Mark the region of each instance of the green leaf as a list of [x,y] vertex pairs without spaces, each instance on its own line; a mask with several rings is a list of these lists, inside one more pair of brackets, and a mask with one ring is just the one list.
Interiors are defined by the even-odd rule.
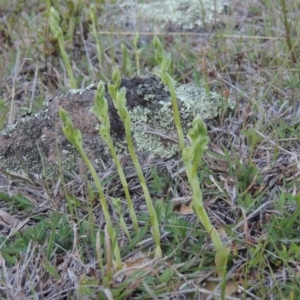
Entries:
[[42,262],[42,266],[46,269],[46,272],[47,270],[49,274],[57,280],[60,280],[61,279],[59,274],[56,269],[52,264],[48,263]]
[[162,46],[158,38],[155,36],[153,39],[153,46],[155,50],[155,59],[159,66],[162,68],[162,65],[164,61],[164,55]]
[[168,268],[164,269],[162,273],[159,277],[159,278],[162,284],[163,283],[168,283],[176,273],[176,271],[171,267],[166,267]]
[[121,77],[120,72],[118,68],[115,68],[112,74],[112,79],[114,83],[115,89],[116,90],[118,90],[120,86],[121,82]]
[[122,256],[124,256],[128,254],[138,243],[142,241],[143,237],[145,236],[149,229],[149,224],[146,224],[139,232],[134,234],[134,235],[128,244],[124,248],[123,246],[122,252]]
[[18,194],[15,196],[10,196],[4,193],[1,193],[0,191],[0,198],[4,200],[9,203],[12,203],[17,206],[17,207],[27,211],[31,210],[33,208],[33,204],[28,200],[21,195],[22,194]]

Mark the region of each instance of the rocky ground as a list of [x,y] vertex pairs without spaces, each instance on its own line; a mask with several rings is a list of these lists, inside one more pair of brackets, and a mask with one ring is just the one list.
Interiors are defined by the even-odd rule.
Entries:
[[[198,173],[205,208],[211,221],[216,227],[230,253],[226,279],[226,295],[232,299],[299,299],[299,198],[300,158],[299,119],[300,115],[299,50],[299,6],[296,0],[202,1],[189,0],[147,1],[86,1],[96,4],[97,42],[93,32],[89,5],[74,8],[71,1],[61,2],[56,7],[60,12],[66,47],[78,89],[70,91],[70,81],[58,46],[49,29],[49,18],[45,1],[34,0],[30,1],[2,0],[0,12],[0,96],[0,145],[0,297],[15,299],[96,299],[102,293],[116,299],[142,299],[157,297],[161,299],[198,298],[221,299],[221,280],[217,275],[210,235],[202,227],[191,206],[192,191],[181,160],[177,155],[177,137],[172,118],[169,95],[158,78],[152,75],[157,69],[152,42],[154,36],[159,36],[165,50],[172,54],[171,73],[178,83],[176,91],[185,133],[194,115],[200,112],[208,127],[209,143]],[[113,139],[127,180],[134,208],[139,218],[139,233],[134,232],[123,187],[105,146],[98,133],[98,120],[88,111],[93,104],[97,82],[101,79],[107,84],[111,79],[111,71],[117,66],[121,69],[123,87],[127,88],[127,103],[131,115],[134,140],[152,200],[158,213],[164,258],[159,261],[148,255],[154,248],[145,196],[126,152],[123,127],[107,92]],[[98,173],[115,227],[119,233],[123,269],[116,271],[113,267],[109,284],[101,263],[110,268],[107,258],[111,245],[104,237],[106,224],[97,191],[73,147],[65,140],[57,113],[60,105],[68,111],[76,127],[82,131],[84,147]],[[228,98],[233,100],[233,110],[222,110]],[[146,272],[134,276],[127,267]],[[116,198],[121,202],[120,207],[114,206]]]
[[[48,177],[57,176],[58,162],[62,162],[63,169],[70,172],[79,172],[81,161],[77,152],[68,142],[62,133],[61,122],[58,116],[59,106],[68,111],[75,127],[81,131],[83,138],[83,145],[86,152],[96,169],[102,171],[110,168],[112,163],[109,151],[98,132],[98,120],[89,110],[94,104],[96,85],[91,85],[85,89],[73,90],[49,100],[45,103],[45,109],[39,113],[21,118],[18,123],[8,127],[0,133],[0,165],[3,170],[18,173],[31,173],[42,174]],[[154,75],[142,78],[123,79],[121,86],[127,89],[127,104],[131,117],[134,142],[139,155],[143,157],[142,163],[150,157],[170,158],[178,153],[178,144],[173,117],[170,95],[158,77]],[[207,95],[205,90],[192,85],[178,85],[176,91],[185,136],[195,116],[199,113],[205,121],[216,117],[225,109],[226,99],[213,92]],[[123,124],[119,117],[110,97],[107,93],[111,126],[111,133],[117,152],[121,155],[127,154],[126,139]],[[229,103],[233,108],[233,101]]]

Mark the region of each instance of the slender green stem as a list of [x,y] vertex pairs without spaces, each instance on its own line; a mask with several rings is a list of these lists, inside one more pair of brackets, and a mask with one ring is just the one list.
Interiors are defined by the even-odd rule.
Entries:
[[92,21],[92,33],[94,37],[96,43],[96,47],[98,59],[100,70],[102,67],[102,62],[103,48],[102,44],[98,36],[97,30],[96,19],[96,9],[95,5],[92,4],[90,8],[90,17]]
[[153,228],[153,234],[156,246],[156,256],[158,257],[162,257],[162,251],[160,245],[160,234],[159,225],[157,217],[151,198],[146,182],[146,181],[136,155],[134,149],[131,136],[131,131],[126,130],[126,134],[129,151],[139,178],[140,183],[142,187],[146,202],[148,211],[149,211],[150,220]]
[[170,68],[171,64],[171,55],[168,53],[164,52],[164,51],[160,42],[158,38],[154,37],[153,41],[153,45],[155,50],[155,58],[160,68],[159,72],[158,72],[162,81],[168,88],[170,92],[173,110],[173,114],[175,125],[177,129],[177,132],[179,141],[179,145],[181,150],[184,148],[184,138],[181,124],[178,106],[175,91],[175,86],[174,81],[168,72]]
[[171,96],[172,103],[173,109],[173,114],[174,120],[176,127],[179,141],[179,145],[181,150],[183,149],[185,145],[184,142],[184,137],[182,129],[181,123],[177,101],[176,97],[175,90],[174,82],[170,75],[166,72],[166,73],[161,75],[166,78],[166,85],[168,86]]
[[[68,113],[61,107],[59,110],[59,116],[63,123],[63,131],[66,137],[71,144],[76,148],[90,172],[97,188],[98,192],[100,196],[100,203],[101,203],[105,219],[107,224],[107,228],[111,241],[115,240],[115,234],[112,223],[107,203],[105,197],[101,183],[95,170],[93,166],[87,156],[82,146],[82,137],[81,132],[77,129],[75,129],[73,124]],[[118,269],[122,268],[121,267],[121,263],[120,250],[117,243],[115,249],[114,247],[114,252]]]
[[122,56],[122,74],[129,74],[127,75],[132,76],[132,71],[131,62],[128,55],[128,50],[125,44],[121,44]]
[[133,43],[135,51],[136,64],[137,72],[137,76],[140,76],[140,69],[139,56],[140,50],[138,48],[139,33],[137,32],[133,41]]
[[127,236],[130,241],[131,239],[131,237],[128,229],[123,216],[121,206],[121,200],[118,198],[112,198],[111,200],[113,205],[119,216],[120,220],[119,219],[121,227]]
[[52,7],[50,9],[50,24],[51,30],[55,38],[57,39],[62,57],[70,80],[70,86],[75,89],[76,87],[76,83],[71,66],[67,53],[65,50],[64,45],[64,39],[63,32],[60,26],[59,25],[59,15],[57,11]]
[[291,21],[288,20],[286,2],[286,0],[282,0],[280,1],[283,15],[283,19],[282,21],[285,28],[285,35],[286,43],[290,52],[291,57],[293,65],[297,64],[297,57],[295,53],[295,51],[291,38],[291,33],[290,35],[291,29]]
[[142,187],[146,202],[152,226],[154,239],[156,246],[156,257],[162,257],[162,252],[160,244],[160,234],[159,225],[157,217],[151,198],[142,169],[137,158],[134,148],[132,140],[131,129],[131,122],[129,113],[126,107],[126,89],[124,88],[119,89],[121,81],[119,70],[115,69],[112,76],[113,78],[114,84],[110,84],[108,87],[109,92],[113,100],[118,113],[124,124],[127,142],[129,151],[139,179],[140,183]]
[[[100,196],[100,200],[104,215],[107,225],[108,232],[111,239],[113,241],[115,237],[115,233],[113,227],[108,207],[103,190],[101,183],[97,174],[94,168],[82,148],[78,148],[77,150],[78,150],[83,160],[91,173],[92,177],[94,181]],[[120,251],[117,243],[116,242],[116,247],[114,253],[116,258],[118,269],[121,269],[121,260]]]
[[226,271],[228,256],[230,249],[225,247],[223,244],[219,234],[210,221],[204,206],[197,170],[201,161],[204,152],[207,148],[208,138],[206,125],[198,115],[192,123],[192,128],[189,130],[188,135],[191,145],[183,149],[182,156],[186,169],[189,182],[193,192],[192,201],[192,206],[198,218],[210,236],[216,250],[215,262],[218,270],[218,274],[224,278],[224,275]]
[[101,124],[99,130],[100,133],[103,139],[107,144],[114,161],[116,165],[117,169],[125,194],[129,210],[135,231],[138,232],[139,228],[137,218],[134,209],[125,175],[123,169],[119,160],[116,153],[110,133],[110,122],[109,117],[107,100],[104,96],[105,90],[104,83],[100,82],[97,88],[97,92],[95,96],[95,106],[91,107],[91,112],[98,118]]

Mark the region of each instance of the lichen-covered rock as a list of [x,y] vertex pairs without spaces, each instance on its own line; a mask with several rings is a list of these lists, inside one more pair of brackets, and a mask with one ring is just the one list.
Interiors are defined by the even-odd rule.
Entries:
[[[159,32],[171,30],[200,30],[205,28],[209,24],[218,21],[218,16],[224,11],[224,7],[228,6],[228,0],[218,0],[214,1],[208,0],[183,0],[153,1],[138,3],[133,0],[127,0],[117,5],[105,5],[103,8],[108,16],[99,18],[101,25],[108,26],[110,29],[111,23],[124,29],[134,29],[137,31],[152,31]],[[118,14],[118,18],[111,17]]]
[[[108,149],[98,133],[98,120],[89,110],[93,103],[96,89],[96,85],[92,85],[82,90],[71,90],[63,95],[57,96],[45,103],[45,109],[40,113],[23,118],[16,124],[7,128],[0,133],[0,168],[18,173],[27,172],[43,174],[47,177],[57,176],[58,164],[62,165],[65,170],[78,172],[82,163],[80,158],[74,147],[67,141],[62,132],[62,125],[58,115],[58,110],[60,106],[68,111],[75,127],[82,131],[84,149],[97,170],[104,170],[113,164]],[[142,158],[150,154],[163,158],[168,158],[174,155],[178,150],[176,129],[174,124],[172,107],[169,93],[165,87],[154,74],[144,78],[123,79],[121,85],[127,89],[127,105],[132,121],[132,132],[135,146],[138,153]],[[205,119],[212,119],[219,114],[223,99],[216,93],[206,94],[204,90],[193,85],[181,85],[176,87],[176,91],[184,135],[186,133],[194,117],[199,114]],[[106,91],[106,97],[109,104],[109,114],[111,125],[111,134],[116,148],[119,154],[126,154],[127,149],[123,123],[120,119],[110,97]]]

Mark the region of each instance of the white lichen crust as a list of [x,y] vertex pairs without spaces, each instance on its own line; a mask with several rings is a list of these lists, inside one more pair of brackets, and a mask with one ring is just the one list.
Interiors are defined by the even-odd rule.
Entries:
[[137,23],[142,22],[149,25],[144,29],[149,30],[154,30],[158,32],[164,31],[169,26],[175,26],[185,30],[192,30],[196,28],[200,28],[212,22],[218,21],[218,16],[223,10],[228,1],[224,0],[214,0],[216,1],[208,0],[179,0],[157,1],[149,1],[149,3],[138,3],[132,0],[126,0],[121,3],[124,13],[116,21],[116,23],[123,27],[133,20]]
[[[151,109],[140,106],[133,108],[130,112],[132,123],[132,131],[138,151],[147,151],[157,156],[165,158],[169,158],[175,155],[179,149],[176,140],[177,134],[173,114],[172,105],[170,100],[162,99],[156,109]],[[183,133],[186,137],[187,132],[190,127],[192,122],[196,115],[200,115],[203,120],[213,119],[219,115],[222,107],[225,103],[221,96],[214,92],[207,93],[204,89],[189,83],[189,85],[177,85],[175,92],[178,102]],[[233,108],[234,103],[229,100],[228,107]],[[152,98],[149,96],[145,100]]]

